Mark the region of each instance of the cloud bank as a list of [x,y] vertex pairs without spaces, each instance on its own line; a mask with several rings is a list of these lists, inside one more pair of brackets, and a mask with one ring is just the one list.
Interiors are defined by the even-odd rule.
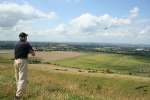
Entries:
[[45,32],[46,35],[53,35],[57,36],[63,40],[63,39],[69,41],[79,41],[86,42],[90,41],[95,42],[105,42],[120,43],[118,42],[125,43],[150,43],[149,38],[150,34],[149,26],[150,26],[147,22],[141,21],[138,18],[139,13],[139,9],[138,7],[134,7],[130,10],[129,11],[129,15],[125,17],[114,17],[108,14],[106,14],[99,16],[94,15],[90,13],[85,13],[79,16],[74,18],[67,23],[61,24],[54,28],[46,31]]
[[15,3],[1,3],[0,6],[0,27],[3,28],[11,28],[17,25],[17,23],[19,23],[21,21],[27,21],[31,20],[44,18],[51,19],[55,17],[55,12],[48,12],[50,13],[43,12],[38,9],[37,9],[32,6],[28,4],[24,4],[20,5]]

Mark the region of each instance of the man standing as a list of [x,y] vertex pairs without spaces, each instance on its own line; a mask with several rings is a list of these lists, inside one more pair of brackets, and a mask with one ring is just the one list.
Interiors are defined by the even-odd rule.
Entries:
[[27,43],[27,37],[28,35],[26,33],[22,32],[19,35],[19,37],[20,41],[16,44],[15,49],[15,62],[14,60],[15,71],[16,83],[17,87],[15,99],[18,100],[20,100],[22,97],[26,87],[27,83],[27,62],[28,54],[31,53],[33,57],[34,55],[35,57],[35,53],[32,47],[28,41]]

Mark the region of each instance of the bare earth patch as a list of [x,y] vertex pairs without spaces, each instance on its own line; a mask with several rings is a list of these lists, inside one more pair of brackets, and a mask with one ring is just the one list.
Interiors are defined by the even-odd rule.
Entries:
[[71,51],[65,52],[67,51],[58,51],[44,52],[45,51],[41,52],[37,51],[39,52],[36,52],[36,57],[42,59],[42,61],[46,62],[51,61],[62,60],[62,59],[75,57],[85,54],[83,53]]

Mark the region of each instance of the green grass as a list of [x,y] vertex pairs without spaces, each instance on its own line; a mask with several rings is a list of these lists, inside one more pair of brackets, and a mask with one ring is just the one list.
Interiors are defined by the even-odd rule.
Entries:
[[96,53],[90,54],[92,53],[83,56],[72,58],[70,58],[62,60],[57,61],[53,61],[50,63],[66,67],[71,67],[87,69],[105,70],[108,69],[115,73],[128,74],[144,76],[146,76],[150,77],[150,58],[146,57],[138,56],[125,55],[119,54],[114,54]]
[[7,57],[7,54],[5,58],[4,54],[2,54],[4,55],[0,54],[0,63],[7,63],[8,64],[12,63],[12,58]]
[[[26,92],[24,96],[24,100],[150,100],[150,78],[140,77],[137,78],[134,76],[119,77],[124,75],[118,75],[116,76],[112,74],[103,74],[103,73],[96,75],[92,75],[88,73],[81,74],[65,72],[62,73],[58,71],[48,70],[42,70],[35,65],[29,65],[28,80],[28,86]],[[70,58],[53,62],[52,63],[67,67],[74,67],[86,69],[93,69],[100,70],[109,69],[117,73],[121,73],[126,74],[130,72],[136,75],[149,76],[150,72],[150,58],[139,56],[134,56],[115,54],[96,54],[91,53],[78,57]],[[4,55],[0,55],[0,100],[13,100],[15,93],[16,86],[15,82],[14,73],[14,69],[12,61],[9,54],[8,56]],[[45,65],[41,63],[42,67]],[[112,75],[110,78],[109,75]]]
[[[76,74],[64,73],[54,72],[50,70],[44,70],[34,69],[29,67],[29,71],[28,86],[26,92],[24,96],[24,100],[149,100],[150,96],[150,80],[138,80],[127,78],[129,79],[117,78],[111,78],[103,76],[98,76],[82,75]],[[1,64],[0,67],[0,100],[12,100],[15,94],[15,87],[14,70],[12,66],[13,65],[5,64]]]

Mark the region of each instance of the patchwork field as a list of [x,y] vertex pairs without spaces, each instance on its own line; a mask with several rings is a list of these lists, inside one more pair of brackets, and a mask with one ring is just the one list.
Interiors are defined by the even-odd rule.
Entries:
[[150,77],[150,58],[146,57],[138,56],[125,55],[119,54],[115,54],[97,53],[88,53],[88,54],[80,56],[81,57],[67,58],[62,60],[54,61],[49,61],[53,64],[65,67],[69,67],[83,69],[94,69],[96,73],[97,72],[99,71],[102,72],[114,73],[121,74],[125,74],[134,75]]
[[[131,56],[127,55],[105,54],[81,53],[75,53],[75,56],[72,56],[70,53],[66,52],[67,57],[62,58],[58,56],[63,56],[63,52],[48,52],[47,58],[44,62],[49,58],[48,62],[53,64],[29,64],[28,87],[24,96],[24,100],[150,100],[150,81],[149,74],[146,72],[149,71],[149,58]],[[12,53],[6,53],[0,54],[0,100],[12,100],[15,94],[15,83],[13,63],[12,58],[13,57]],[[45,58],[45,54],[41,56],[37,56],[42,59]],[[130,71],[135,73],[132,75],[128,75]],[[54,56],[61,59],[51,59],[51,57],[54,58]],[[140,73],[135,71],[141,70],[143,71]],[[139,66],[144,66],[142,70]],[[105,69],[110,69],[108,70],[105,73]],[[52,56],[48,56],[49,53]]]

